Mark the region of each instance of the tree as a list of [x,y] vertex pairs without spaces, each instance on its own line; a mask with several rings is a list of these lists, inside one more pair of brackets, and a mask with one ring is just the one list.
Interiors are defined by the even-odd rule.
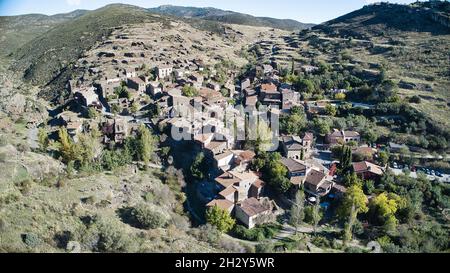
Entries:
[[336,93],[334,97],[337,101],[338,100],[344,101],[346,98],[346,94],[344,93],[338,93],[337,94]]
[[269,181],[269,182],[278,192],[282,193],[286,193],[291,187],[291,183],[287,177],[288,171],[286,167],[282,164],[281,159],[281,155],[278,153],[270,153],[268,156],[263,169],[263,172],[265,176],[265,181]]
[[44,152],[46,151],[48,147],[50,142],[49,141],[47,130],[45,128],[41,127],[38,131],[38,137],[39,149]]
[[156,117],[159,117],[161,113],[161,108],[159,104],[155,103],[154,104],[150,104],[149,107],[148,115],[150,119],[152,119]]
[[350,187],[354,185],[363,185],[363,183],[361,179],[355,174],[357,173],[351,172],[346,172],[343,178],[343,182],[345,186]]
[[348,188],[345,194],[342,202],[338,210],[338,214],[342,219],[346,219],[348,220],[344,228],[344,244],[351,240],[352,236],[352,230],[358,214],[362,213],[366,213],[368,211],[367,202],[367,198],[364,193],[362,189],[362,185],[356,184]]
[[290,224],[294,226],[295,228],[295,234],[297,234],[297,230],[299,226],[303,223],[305,216],[304,208],[305,196],[304,190],[302,188],[297,191],[290,213]]
[[92,119],[96,119],[98,117],[98,113],[93,107],[89,107],[87,115],[87,118]]
[[314,234],[318,233],[317,232],[317,228],[319,223],[322,218],[323,215],[321,213],[320,208],[320,197],[317,197],[316,203],[315,204],[313,208],[312,215],[313,224],[314,228]]
[[342,173],[346,173],[350,171],[351,170],[352,162],[352,150],[350,146],[344,145],[343,144],[342,149],[340,161],[340,165]]
[[97,247],[99,251],[113,253],[118,253],[127,251],[131,242],[130,242],[129,238],[126,234],[125,230],[121,227],[120,223],[115,222],[117,221],[112,221],[106,218],[96,218],[96,224],[98,231],[98,238]]
[[74,160],[78,159],[78,155],[77,148],[75,144],[70,137],[65,127],[61,127],[63,128],[60,128],[58,133],[59,139],[59,150],[62,156],[64,162],[67,163]]
[[366,129],[362,134],[362,138],[369,144],[375,143],[378,140],[379,136],[374,130],[370,129]]
[[143,123],[139,128],[138,130],[137,139],[137,150],[138,160],[143,161],[146,166],[147,166],[150,161],[153,151],[154,153],[155,144],[156,140]]
[[405,198],[403,198],[393,193],[382,193],[371,200],[369,207],[369,214],[371,215],[371,219],[376,223],[383,225],[386,231],[393,231],[398,223],[396,216],[397,211],[405,207],[407,203]]
[[291,109],[291,115],[285,115],[281,116],[280,121],[280,130],[285,133],[287,134],[294,135],[299,135],[306,126],[307,122],[305,114],[303,110],[299,109]]
[[295,87],[301,92],[309,93],[313,93],[315,90],[315,88],[313,83],[311,80],[302,78],[299,77],[295,83],[294,84]]
[[337,111],[336,107],[331,104],[327,104],[325,108],[326,114],[333,117],[336,116],[337,112]]
[[182,94],[187,97],[194,97],[198,96],[199,92],[193,86],[186,84],[182,89]]
[[205,157],[204,153],[199,153],[196,157],[190,168],[191,173],[192,177],[198,180],[200,180],[204,179],[205,175]]
[[131,214],[134,218],[138,224],[140,228],[147,229],[152,229],[161,228],[165,226],[167,222],[165,215],[160,212],[156,211],[155,210],[150,208],[148,205],[142,203],[140,204],[139,204],[133,208]]
[[378,163],[382,166],[386,166],[386,165],[389,161],[389,159],[390,157],[388,152],[386,151],[381,151],[378,155]]
[[136,114],[139,110],[139,105],[136,101],[134,102],[133,102],[130,109],[131,113]]
[[79,135],[79,139],[78,144],[74,144],[77,148],[80,154],[79,160],[80,160],[82,165],[87,166],[91,166],[91,164],[97,161],[101,157],[103,149],[103,145],[99,142],[100,133],[98,129],[92,129],[90,133],[84,133]]
[[220,208],[216,205],[215,206],[208,209],[206,213],[206,219],[208,223],[214,226],[221,232],[225,233],[231,230],[234,226],[236,222],[230,215],[227,211]]

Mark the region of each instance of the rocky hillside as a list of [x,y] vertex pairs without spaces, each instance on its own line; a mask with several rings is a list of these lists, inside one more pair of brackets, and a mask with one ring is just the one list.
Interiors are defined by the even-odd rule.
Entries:
[[278,19],[266,17],[256,17],[251,15],[239,13],[231,11],[226,11],[214,8],[206,8],[186,7],[167,5],[149,9],[149,11],[162,14],[188,18],[194,18],[231,24],[237,24],[254,26],[278,28],[285,30],[299,30],[312,27],[314,24],[308,24],[288,19]]
[[450,34],[450,24],[446,23],[444,18],[449,18],[450,10],[450,2],[422,2],[406,5],[383,3],[368,5],[360,9],[320,25],[314,27],[314,29],[320,29],[332,35],[348,36],[365,39],[375,36],[379,37],[392,35],[403,32],[420,32],[431,33],[435,35],[441,35]]
[[13,70],[22,74],[24,79],[36,85],[48,85],[54,88],[62,89],[70,75],[73,64],[79,59],[83,52],[89,49],[98,42],[107,38],[114,29],[122,25],[149,22],[157,22],[166,23],[165,19],[159,16],[150,14],[144,9],[132,6],[124,5],[110,5],[61,24],[56,27],[33,39],[18,50],[13,57],[15,60],[12,66]]
[[395,82],[398,86],[398,93],[405,102],[409,102],[413,97],[421,103],[410,103],[413,107],[430,117],[444,128],[449,126],[449,112],[450,94],[448,90],[450,75],[450,63],[448,62],[450,49],[450,29],[445,20],[450,15],[450,3],[436,1],[434,2],[423,2],[406,5],[390,4],[386,3],[369,5],[361,9],[315,27],[303,37],[309,43],[304,52],[320,52],[321,57],[333,63],[337,62],[361,70],[369,72],[373,69],[382,69],[387,78]]

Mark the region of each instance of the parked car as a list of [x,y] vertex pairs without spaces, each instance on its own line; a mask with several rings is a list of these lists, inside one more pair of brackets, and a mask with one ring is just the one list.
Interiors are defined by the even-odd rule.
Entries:
[[435,176],[435,171],[433,170],[431,170],[431,175],[434,176]]
[[393,164],[393,168],[397,169],[398,167],[397,163],[395,161]]
[[436,171],[436,176],[441,177],[443,177],[443,174],[438,171]]

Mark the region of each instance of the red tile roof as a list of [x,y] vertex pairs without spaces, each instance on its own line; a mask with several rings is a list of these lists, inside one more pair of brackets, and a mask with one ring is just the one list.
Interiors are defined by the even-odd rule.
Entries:
[[244,212],[246,214],[250,217],[252,217],[260,214],[269,210],[269,209],[265,207],[255,198],[251,198],[244,200],[240,205],[240,207]]

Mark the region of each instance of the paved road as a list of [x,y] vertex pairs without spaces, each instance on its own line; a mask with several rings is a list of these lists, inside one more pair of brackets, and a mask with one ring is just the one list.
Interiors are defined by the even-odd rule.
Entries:
[[[442,182],[446,183],[450,183],[450,175],[446,174],[443,174],[443,177],[439,177],[430,175],[427,175],[427,178],[430,180],[434,180],[436,179]],[[395,175],[399,175],[404,174],[404,171],[401,169],[390,168],[390,170],[392,170]],[[417,178],[417,172],[410,172],[410,177],[415,178]]]

